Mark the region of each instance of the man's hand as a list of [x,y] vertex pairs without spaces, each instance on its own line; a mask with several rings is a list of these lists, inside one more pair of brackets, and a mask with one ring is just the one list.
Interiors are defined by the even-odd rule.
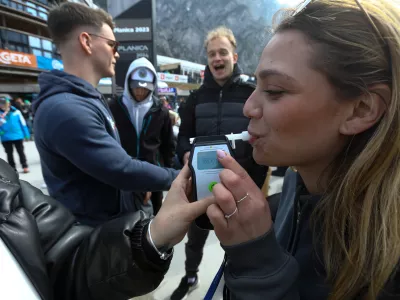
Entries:
[[190,152],[186,152],[183,157],[183,161],[184,165],[188,164],[189,159],[190,155]]
[[188,197],[190,194],[192,185],[191,182],[191,172],[186,164],[172,185],[160,210],[154,219],[151,225],[151,230],[152,238],[156,247],[167,246],[172,247],[183,240],[191,224],[196,218],[205,213],[208,207],[215,202],[213,196],[191,203],[189,202]]

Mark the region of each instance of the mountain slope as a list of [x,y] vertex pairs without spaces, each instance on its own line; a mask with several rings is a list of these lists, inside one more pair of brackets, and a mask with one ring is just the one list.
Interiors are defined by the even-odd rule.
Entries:
[[237,40],[239,57],[239,63],[245,72],[253,73],[257,65],[259,57],[263,49],[270,37],[270,31],[269,27],[273,14],[279,9],[279,5],[273,0],[252,0],[248,1],[236,0],[159,0],[156,5],[157,18],[156,37],[158,54],[178,58],[200,63],[206,64],[206,52],[204,48],[204,39],[208,31],[220,25],[224,25],[232,29]]

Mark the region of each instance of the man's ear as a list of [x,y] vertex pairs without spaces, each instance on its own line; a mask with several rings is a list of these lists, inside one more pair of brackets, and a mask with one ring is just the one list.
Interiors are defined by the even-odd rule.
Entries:
[[234,53],[233,58],[235,65],[237,63],[238,59],[238,54],[236,53]]
[[354,101],[353,105],[349,106],[347,117],[342,123],[340,127],[340,133],[347,136],[356,135],[365,131],[377,124],[388,108],[391,100],[391,90],[389,86],[385,84],[376,84],[378,85],[371,86],[368,94],[364,94],[358,97],[358,99]]
[[79,42],[81,46],[85,53],[90,54],[92,54],[92,40],[89,34],[85,32],[81,32],[79,36]]

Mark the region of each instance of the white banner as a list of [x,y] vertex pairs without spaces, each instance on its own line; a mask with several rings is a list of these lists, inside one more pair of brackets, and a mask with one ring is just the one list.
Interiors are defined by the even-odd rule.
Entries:
[[157,73],[158,79],[158,80],[166,82],[171,82],[184,83],[188,83],[188,76],[184,75],[169,74],[163,73]]

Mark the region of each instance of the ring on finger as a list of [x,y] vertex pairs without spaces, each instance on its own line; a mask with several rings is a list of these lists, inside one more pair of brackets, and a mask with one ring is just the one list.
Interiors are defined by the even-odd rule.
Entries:
[[239,200],[235,202],[238,203],[239,203],[243,201],[248,198],[249,194],[247,192],[246,195]]
[[236,207],[233,213],[232,213],[228,215],[223,216],[227,219],[231,218],[233,215],[237,213],[238,209],[237,207]]

